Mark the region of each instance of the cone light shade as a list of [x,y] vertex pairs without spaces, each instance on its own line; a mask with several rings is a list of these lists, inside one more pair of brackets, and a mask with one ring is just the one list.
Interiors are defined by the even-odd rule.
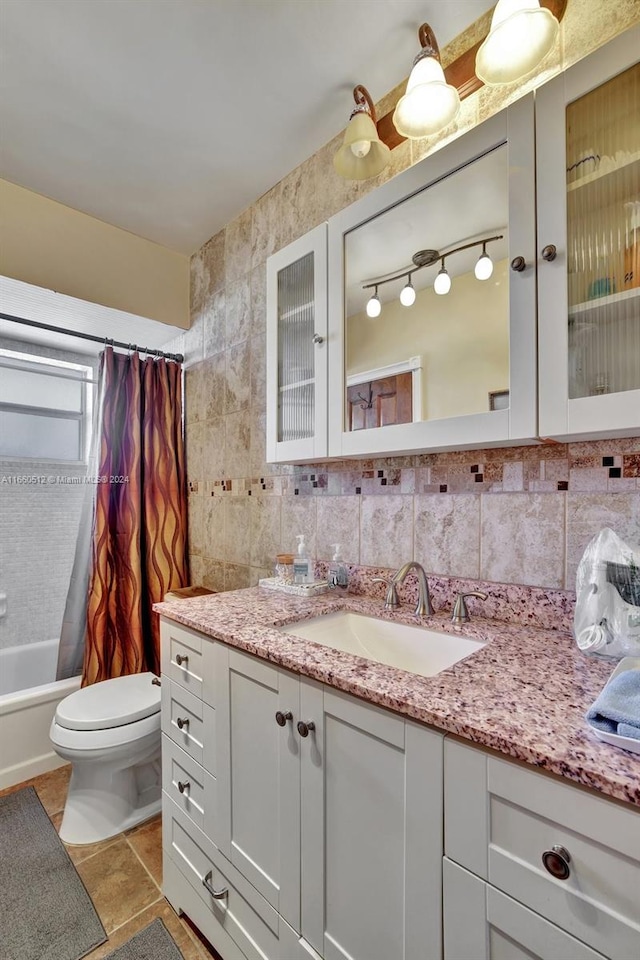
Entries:
[[378,175],[388,164],[390,157],[390,148],[380,141],[375,123],[369,113],[363,110],[354,113],[346,128],[343,145],[334,156],[334,168],[341,177],[352,180],[367,179]]
[[448,125],[457,115],[460,105],[460,101],[457,89],[446,82],[443,70],[437,59],[431,53],[420,57],[414,65],[409,78],[405,95],[398,102],[393,115],[393,122],[398,132],[409,139],[417,139],[434,134]]
[[486,85],[496,85],[514,82],[530,73],[551,50],[557,38],[559,27],[558,20],[548,9],[540,7],[539,0],[498,0],[493,16],[490,31],[476,55],[476,74]]

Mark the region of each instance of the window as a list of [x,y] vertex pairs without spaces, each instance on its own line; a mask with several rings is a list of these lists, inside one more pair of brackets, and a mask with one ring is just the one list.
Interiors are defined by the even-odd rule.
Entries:
[[88,366],[6,350],[0,350],[0,456],[8,458],[81,462],[86,460],[90,433],[93,392],[93,369]]

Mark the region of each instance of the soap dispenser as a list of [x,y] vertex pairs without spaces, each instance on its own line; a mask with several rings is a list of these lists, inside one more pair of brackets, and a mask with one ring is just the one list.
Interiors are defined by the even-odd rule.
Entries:
[[334,550],[333,558],[328,567],[328,583],[331,588],[339,587],[346,590],[348,584],[348,576],[347,569],[340,555],[341,548],[339,543],[332,545]]
[[294,583],[298,584],[313,583],[314,579],[312,565],[306,549],[304,534],[295,536],[298,542],[297,553],[294,558],[293,565]]

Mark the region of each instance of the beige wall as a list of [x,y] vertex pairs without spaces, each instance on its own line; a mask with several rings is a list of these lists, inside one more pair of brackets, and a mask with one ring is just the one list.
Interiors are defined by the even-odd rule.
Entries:
[[[314,556],[329,559],[331,542],[343,542],[347,561],[392,567],[413,556],[433,572],[558,587],[574,585],[576,564],[587,541],[605,522],[627,538],[640,542],[640,441],[618,441],[343,462],[302,468],[264,463],[265,399],[265,264],[269,255],[413,163],[441,143],[490,116],[528,88],[482,89],[463,102],[460,118],[441,138],[404,144],[393,151],[391,167],[377,180],[354,184],[337,178],[331,163],[343,131],[207,243],[192,259],[192,328],[175,344],[187,355],[187,463],[190,486],[190,523],[192,578],[219,590],[247,586],[269,572],[275,551],[293,548],[295,534],[305,532]],[[549,77],[639,20],[638,0],[619,0],[604,5],[593,0],[570,0],[561,28],[560,43],[542,77]],[[487,24],[487,17],[442,51],[445,64],[477,40]],[[381,106],[384,114],[395,100],[392,93]],[[602,459],[614,457],[613,475]]]
[[364,311],[347,319],[347,375],[357,373],[418,356],[423,357],[423,419],[444,418],[489,411],[488,392],[509,389],[508,270],[506,260],[496,263],[490,281],[479,282],[472,273],[454,277],[449,295],[439,297],[431,286],[417,291],[416,302],[409,308],[402,306],[397,297],[384,303],[380,317],[371,320]]
[[0,274],[74,297],[185,328],[189,326],[189,258],[11,183],[0,180]]

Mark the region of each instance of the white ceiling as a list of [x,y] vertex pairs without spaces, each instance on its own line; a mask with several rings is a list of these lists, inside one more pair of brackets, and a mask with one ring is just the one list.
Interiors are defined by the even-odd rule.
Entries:
[[352,104],[351,91],[356,82],[365,84],[376,101],[406,77],[418,48],[417,29],[422,21],[431,24],[442,47],[493,4],[484,0],[83,0],[0,0],[0,177],[188,255],[330,139],[346,124]]

